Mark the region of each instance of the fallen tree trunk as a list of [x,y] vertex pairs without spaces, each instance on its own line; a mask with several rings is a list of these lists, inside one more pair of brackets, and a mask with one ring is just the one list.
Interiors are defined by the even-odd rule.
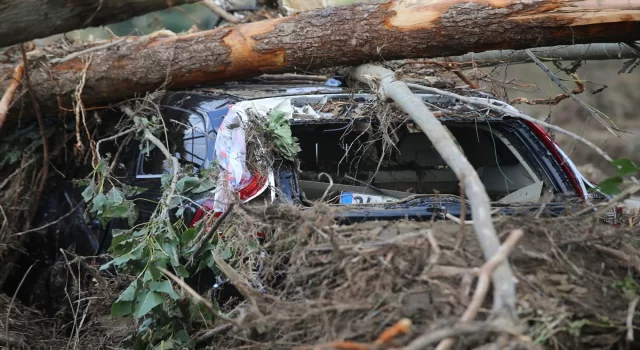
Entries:
[[[595,42],[630,41],[640,38],[640,0],[614,0],[603,2],[592,0],[437,0],[416,0],[412,1],[391,0],[380,3],[338,7],[305,12],[295,16],[222,28],[188,35],[131,37],[110,47],[57,64],[42,62],[30,69],[33,87],[44,111],[72,110],[73,96],[81,76],[85,82],[82,97],[85,106],[100,106],[165,86],[171,88],[192,87],[200,84],[215,83],[265,74],[307,70],[313,68],[359,64],[367,61],[446,56],[500,49],[518,49],[530,47]],[[15,102],[8,121],[17,118],[19,106],[29,107],[19,101]],[[5,90],[11,80],[6,76],[2,83]],[[11,71],[12,66],[3,65],[3,71]]]
[[2,0],[0,4],[0,48],[77,29],[114,23],[147,13],[163,9],[168,7],[197,2],[198,0],[69,0],[65,1],[59,0]]

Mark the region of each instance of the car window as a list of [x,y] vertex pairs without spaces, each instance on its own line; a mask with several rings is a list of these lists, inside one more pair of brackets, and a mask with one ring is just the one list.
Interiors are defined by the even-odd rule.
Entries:
[[205,120],[200,114],[190,114],[188,122],[189,128],[186,129],[184,133],[184,160],[195,165],[200,168],[206,165],[208,150],[208,144]]
[[[207,124],[204,117],[199,113],[181,109],[167,108],[163,110],[163,115],[168,122],[172,122],[174,128],[168,128],[167,137],[159,137],[164,142],[168,137],[168,149],[181,163],[191,165],[197,168],[208,167],[210,149],[212,145],[207,132]],[[159,149],[155,148],[148,152],[141,152],[138,161],[137,175],[160,175],[171,171],[165,156]],[[142,150],[147,146],[143,143]]]

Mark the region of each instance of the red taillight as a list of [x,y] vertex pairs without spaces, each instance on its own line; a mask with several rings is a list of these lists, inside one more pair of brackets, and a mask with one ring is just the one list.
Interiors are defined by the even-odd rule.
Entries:
[[252,178],[248,184],[242,189],[238,192],[240,200],[244,201],[253,197],[260,193],[268,179],[257,174],[252,177]]
[[[211,199],[207,200],[206,200],[196,212],[191,222],[189,227],[195,227],[196,224],[201,220],[212,213],[213,211],[214,205],[214,201]],[[220,216],[220,214],[217,215]]]
[[[242,189],[238,193],[241,201],[246,201],[255,197],[262,192],[267,181],[266,177],[255,175],[247,185]],[[214,212],[214,201],[210,199],[204,202],[196,212],[191,222],[189,227],[194,227],[199,221],[208,219],[206,218],[213,213],[214,218],[219,218],[222,214],[222,212]],[[265,232],[259,232],[255,234],[258,239],[265,239]],[[209,229],[213,223],[212,221],[210,224],[205,227],[205,231]]]
[[522,120],[543,143],[546,147],[552,154],[555,160],[558,162],[570,181],[574,188],[576,192],[580,197],[585,198],[586,194],[583,192],[578,179],[569,166],[557,150],[556,147],[557,144],[543,128],[537,124],[526,120]]

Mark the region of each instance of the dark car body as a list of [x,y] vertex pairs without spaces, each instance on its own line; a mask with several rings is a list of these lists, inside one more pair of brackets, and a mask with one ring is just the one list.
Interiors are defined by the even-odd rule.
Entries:
[[[251,86],[251,90],[231,86],[213,91],[187,91],[170,93],[161,101],[160,110],[167,124],[180,120],[187,124],[187,132],[184,136],[184,153],[179,161],[203,170],[216,164],[215,143],[220,126],[232,105],[246,101],[269,104],[287,100],[299,110],[305,106],[315,106],[320,111],[328,103],[345,104],[339,115],[311,119],[302,113],[300,118],[292,117],[289,121],[293,134],[298,137],[301,148],[299,155],[300,167],[289,161],[278,159],[271,174],[263,174],[270,182],[253,188],[254,193],[245,194],[245,198],[253,198],[259,191],[272,193],[264,195],[269,201],[297,205],[303,210],[330,188],[339,192],[331,203],[340,207],[335,221],[345,223],[367,220],[395,220],[406,218],[417,220],[442,219],[447,213],[458,217],[466,211],[466,219],[472,219],[470,207],[461,201],[457,179],[431,147],[424,134],[407,120],[400,122],[394,132],[398,136],[396,161],[390,168],[376,171],[378,177],[424,173],[446,177],[446,181],[425,182],[414,180],[402,182],[390,180],[379,182],[367,177],[366,172],[345,168],[342,162],[343,157],[364,158],[362,154],[350,154],[345,148],[345,140],[360,145],[374,142],[356,128],[360,123],[373,130],[381,124],[375,117],[349,114],[349,110],[358,109],[376,99],[371,93],[349,94],[339,88],[316,86],[287,88]],[[471,118],[462,116],[466,111],[458,115],[454,113],[440,117],[441,122],[450,129],[474,166],[479,170],[492,199],[496,215],[512,215],[522,211],[536,212],[542,207],[539,196],[533,200],[502,200],[514,192],[531,187],[536,191],[552,195],[544,201],[545,214],[562,215],[582,204],[608,198],[600,193],[588,191],[595,186],[587,181],[545,130],[534,124],[520,119],[499,115]],[[163,154],[138,152],[120,165],[120,177],[125,184],[149,189],[139,196],[148,200],[138,202],[141,222],[147,219],[155,209],[155,202],[159,201]],[[185,223],[192,224],[213,212],[213,191],[195,195],[182,213]],[[421,95],[426,104],[454,110],[466,107],[458,101],[433,95]],[[374,203],[347,203],[341,196],[356,193],[355,200],[374,199]],[[332,174],[336,183],[331,185],[317,178],[323,172]],[[400,152],[401,148],[417,154],[410,160]],[[434,188],[414,189],[425,184]],[[487,95],[479,94],[477,98],[489,99]],[[614,212],[605,219],[616,219]],[[498,100],[491,101],[510,107]]]

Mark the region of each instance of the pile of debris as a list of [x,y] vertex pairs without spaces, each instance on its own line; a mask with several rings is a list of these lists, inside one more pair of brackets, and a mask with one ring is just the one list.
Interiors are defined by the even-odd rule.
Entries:
[[[633,311],[628,306],[637,301],[637,284],[633,276],[640,273],[640,266],[637,261],[637,230],[600,225],[591,220],[574,218],[536,219],[532,217],[500,218],[496,221],[497,229],[505,234],[515,229],[523,229],[525,235],[511,254],[510,260],[518,280],[518,312],[523,328],[509,328],[495,323],[490,317],[490,298],[485,303],[473,332],[456,322],[468,306],[474,289],[477,268],[484,260],[469,225],[461,226],[449,221],[419,223],[410,221],[364,223],[348,226],[333,225],[325,207],[304,213],[285,207],[272,207],[263,212],[243,213],[243,219],[247,226],[230,239],[243,241],[241,233],[270,226],[274,233],[263,249],[268,252],[265,264],[265,279],[279,282],[265,294],[250,290],[256,273],[251,269],[237,271],[242,278],[231,281],[245,291],[249,300],[231,312],[240,316],[242,326],[203,332],[197,339],[218,348],[240,348],[246,346],[277,349],[310,348],[314,345],[332,343],[334,349],[365,349],[399,347],[409,344],[421,334],[450,329],[441,336],[434,336],[431,345],[462,328],[460,342],[464,348],[475,348],[499,339],[501,346],[517,344],[525,348],[540,346],[593,349],[610,348],[634,333]],[[386,329],[406,317],[413,322],[411,331],[383,347],[373,347],[374,340]],[[364,345],[351,348],[337,340],[355,341]]]

